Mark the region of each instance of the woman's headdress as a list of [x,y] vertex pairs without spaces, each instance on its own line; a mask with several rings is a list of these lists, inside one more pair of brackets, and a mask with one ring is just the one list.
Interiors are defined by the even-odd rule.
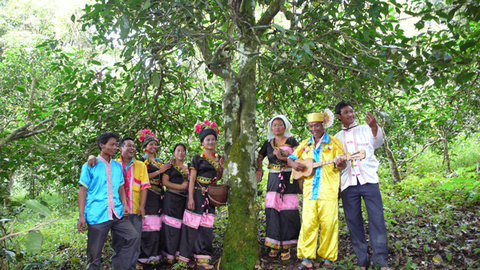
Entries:
[[269,141],[275,137],[272,130],[272,125],[274,120],[278,119],[282,120],[285,126],[285,130],[284,135],[286,137],[290,137],[291,135],[291,130],[292,126],[289,120],[283,115],[277,115],[270,120],[267,127],[267,140]]
[[206,136],[211,134],[215,136],[215,139],[217,139],[217,135],[218,135],[220,131],[218,125],[217,126],[216,122],[211,122],[208,120],[203,121],[205,122],[200,122],[195,125],[195,132],[199,132],[199,136],[200,142],[204,142],[203,141]]
[[142,148],[145,148],[148,144],[148,143],[152,141],[156,141],[158,144],[158,140],[157,136],[148,129],[144,129],[139,132],[139,139],[142,145]]

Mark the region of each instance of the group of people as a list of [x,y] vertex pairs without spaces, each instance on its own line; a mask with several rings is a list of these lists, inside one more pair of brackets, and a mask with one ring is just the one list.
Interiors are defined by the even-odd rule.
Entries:
[[[316,254],[323,259],[326,266],[337,260],[338,250],[338,198],[342,198],[343,208],[350,234],[351,243],[361,269],[368,269],[372,264],[386,270],[388,262],[388,244],[378,177],[377,172],[379,164],[373,152],[383,144],[383,133],[372,114],[368,113],[366,117],[366,125],[357,125],[353,105],[341,101],[335,108],[335,116],[328,108],[322,112],[307,114],[307,122],[311,136],[299,143],[291,136],[291,124],[285,116],[281,115],[273,117],[268,124],[267,139],[259,151],[256,175],[258,181],[263,177],[262,161],[267,156],[269,172],[265,202],[266,224],[265,246],[270,247],[269,257],[277,257],[279,253],[282,260],[289,260],[292,246],[297,245],[297,257],[302,260],[295,269],[314,269],[312,260],[316,259]],[[373,252],[372,261],[369,256],[361,204],[363,198],[367,210],[370,240]],[[342,123],[342,130],[334,136],[329,135],[325,130],[333,124],[335,117]],[[353,153],[361,150],[365,150],[365,159],[347,160],[347,153]],[[300,179],[294,179],[292,169],[298,172],[313,170],[311,174],[306,174]],[[303,194],[302,220],[300,220],[298,193]],[[312,159],[316,164],[312,166],[302,161]]]
[[[186,146],[182,143],[177,143],[173,148],[173,158],[164,163],[156,157],[158,149],[158,138],[148,129],[141,130],[138,137],[146,154],[140,160],[135,159],[136,148],[133,137],[125,137],[120,140],[117,134],[110,132],[101,134],[96,140],[100,153],[97,157],[91,155],[82,167],[79,183],[80,187],[78,196],[79,212],[78,231],[83,234],[86,222],[88,223],[87,246],[87,269],[101,269],[101,253],[109,231],[111,231],[113,252],[112,260],[114,269],[136,269],[138,264],[158,264],[163,257],[169,264],[177,260],[180,264],[196,263],[197,269],[212,269],[211,261],[213,253],[213,228],[215,208],[209,204],[208,195],[209,185],[221,179],[223,168],[223,156],[219,156],[216,151],[216,142],[219,131],[217,124],[207,120],[194,126],[202,145],[202,153],[195,155],[190,164],[185,164]],[[120,158],[113,160],[118,146],[120,150]]]
[[[214,208],[208,201],[209,185],[221,179],[223,172],[223,157],[216,153],[216,143],[219,129],[216,123],[207,120],[194,126],[202,145],[202,153],[194,156],[189,164],[185,164],[186,146],[178,142],[173,149],[173,158],[164,163],[156,157],[159,139],[149,130],[141,130],[139,138],[146,155],[139,160],[135,159],[135,143],[133,137],[123,137],[120,142],[117,134],[110,132],[101,134],[96,141],[101,153],[97,157],[91,156],[81,170],[78,202],[79,206],[78,229],[81,233],[88,222],[88,236],[87,245],[88,269],[100,269],[101,252],[108,233],[111,229],[114,253],[112,260],[115,269],[135,269],[138,262],[145,264],[158,263],[162,257],[169,263],[176,261],[185,265],[196,265],[197,269],[212,269]],[[301,261],[296,269],[313,269],[313,261],[317,253],[324,261],[324,265],[330,265],[338,258],[338,200],[341,195],[352,246],[357,256],[360,269],[367,269],[371,264],[365,233],[361,204],[362,198],[367,210],[373,264],[385,269],[388,262],[388,248],[382,201],[379,189],[377,171],[379,165],[373,151],[383,144],[383,133],[372,114],[368,113],[366,119],[367,125],[357,125],[353,105],[341,101],[335,108],[335,116],[329,109],[307,115],[307,121],[311,136],[300,143],[291,136],[292,125],[284,115],[273,117],[268,124],[267,139],[259,151],[256,175],[258,181],[263,177],[262,161],[267,156],[269,173],[265,200],[266,230],[265,245],[270,248],[269,256],[289,260],[292,247],[297,246],[297,256]],[[316,162],[332,162],[320,165],[300,181],[292,178],[292,170],[303,172],[307,166],[301,160],[312,159]],[[342,122],[342,130],[333,137],[324,130],[333,124],[335,118]],[[346,153],[352,153],[360,150],[366,151],[366,158],[361,160],[346,160]],[[302,219],[299,210],[298,193],[303,194]],[[117,160],[112,160],[118,145],[120,156]],[[317,246],[319,230],[320,234],[318,251]]]

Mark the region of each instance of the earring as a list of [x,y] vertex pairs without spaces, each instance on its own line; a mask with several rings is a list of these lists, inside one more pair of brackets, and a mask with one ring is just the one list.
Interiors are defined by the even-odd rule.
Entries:
[[202,145],[201,148],[203,150],[206,148]]

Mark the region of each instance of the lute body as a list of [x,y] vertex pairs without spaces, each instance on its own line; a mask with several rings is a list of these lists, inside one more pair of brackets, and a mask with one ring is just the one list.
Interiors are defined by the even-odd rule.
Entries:
[[[319,162],[314,162],[314,160],[310,158],[308,159],[298,159],[295,161],[302,164],[306,167],[303,171],[299,171],[293,170],[292,174],[294,179],[299,180],[305,178],[314,174],[315,168],[333,163],[334,163],[335,159],[328,160]],[[366,155],[365,150],[361,150],[352,154],[348,153],[345,154],[346,158],[347,161],[354,160],[364,159]]]

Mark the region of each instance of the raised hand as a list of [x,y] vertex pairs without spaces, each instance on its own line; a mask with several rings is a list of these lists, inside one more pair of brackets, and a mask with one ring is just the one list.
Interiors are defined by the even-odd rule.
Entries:
[[377,126],[377,122],[375,118],[371,112],[368,112],[366,116],[366,123],[371,127],[369,128],[373,128]]
[[369,126],[371,129],[374,136],[376,136],[378,131],[377,122],[375,118],[371,112],[368,112],[366,118],[366,122]]

